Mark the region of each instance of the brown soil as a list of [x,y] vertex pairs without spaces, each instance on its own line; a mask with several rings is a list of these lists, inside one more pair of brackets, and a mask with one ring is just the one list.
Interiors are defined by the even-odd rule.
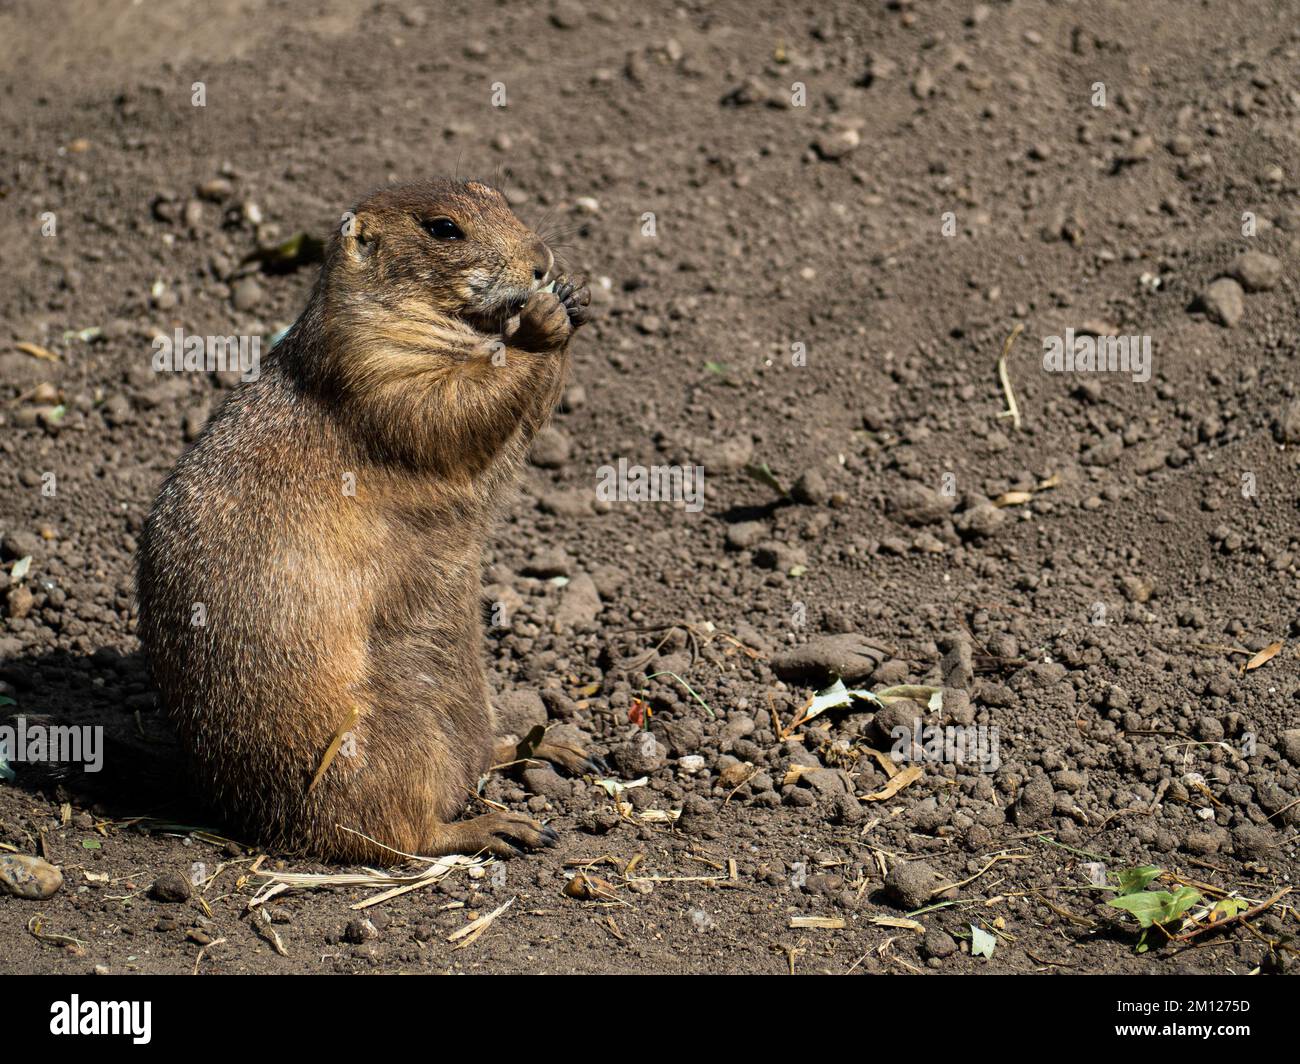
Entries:
[[[1284,967],[1291,956],[1240,928],[1137,955],[1133,922],[1087,887],[1087,864],[1144,865],[1263,900],[1294,881],[1300,808],[1297,558],[1296,198],[1300,169],[1300,5],[1252,0],[1190,4],[1185,18],[1160,5],[1092,2],[792,4],[581,2],[499,4],[285,0],[81,3],[76,18],[41,0],[0,2],[2,269],[0,675],[13,712],[107,730],[103,772],[22,764],[0,791],[0,844],[62,866],[64,889],[43,903],[0,896],[0,969],[11,972],[532,972],[1237,972]],[[315,270],[240,264],[299,230],[321,235],[371,186],[446,172],[503,177],[522,218],[568,229],[564,257],[595,280],[599,317],[576,341],[574,386],[492,545],[484,602],[507,607],[490,640],[493,681],[512,720],[562,719],[632,781],[625,818],[598,785],[541,771],[491,777],[483,796],[549,820],[563,836],[558,847],[365,910],[366,889],[284,894],[271,904],[285,956],[246,908],[254,850],[159,823],[223,830],[190,800],[133,631],[132,562],[137,533],[160,480],[233,377],[151,371],[155,333],[273,335],[300,310]],[[884,649],[847,670],[872,689],[896,682],[946,684],[945,707],[926,721],[996,727],[1001,767],[936,762],[892,798],[861,800],[886,786],[878,728],[898,711],[832,710],[785,741],[779,733],[826,679],[773,664],[790,649],[847,632]],[[1042,340],[1068,328],[1150,336],[1152,376],[1044,371]],[[705,506],[595,501],[596,469],[619,461],[703,465]],[[1216,290],[1232,328],[1201,308],[1200,293],[1230,270],[1252,280],[1271,263],[1232,265],[1245,250],[1276,257],[1282,277],[1259,291]],[[615,902],[565,897],[574,862],[604,858]],[[188,902],[154,900],[157,877],[233,863]],[[1003,856],[919,918],[925,933],[875,922],[917,910],[933,885],[967,880]],[[516,902],[471,946],[455,951],[449,933],[514,897]],[[1267,940],[1300,930],[1286,898],[1251,924]],[[1007,368],[1024,424],[1007,419],[995,363],[1017,323]],[[991,960],[968,952],[971,923],[1000,933]],[[794,500],[745,472],[765,463]],[[1248,656],[1279,640],[1283,650],[1248,672]],[[790,926],[807,916],[840,918],[842,928]],[[275,854],[265,866],[320,868]],[[645,703],[652,742],[633,723]]]

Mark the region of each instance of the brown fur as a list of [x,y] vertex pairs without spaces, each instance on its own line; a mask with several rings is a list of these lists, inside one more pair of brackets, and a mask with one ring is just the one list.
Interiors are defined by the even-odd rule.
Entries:
[[[492,517],[536,432],[548,419],[562,388],[571,331],[585,319],[586,290],[535,291],[554,262],[546,245],[517,220],[498,191],[475,183],[437,181],[380,191],[356,207],[354,223],[334,238],[307,308],[287,336],[263,360],[261,376],[228,397],[164,483],[143,533],[138,562],[139,629],[165,706],[189,752],[197,787],[230,822],[270,846],[348,860],[391,861],[392,853],[513,852],[507,838],[537,846],[554,836],[523,816],[497,813],[454,824],[493,755],[493,723],[481,649],[480,558]],[[443,216],[459,224],[465,239],[436,239],[426,224]],[[345,731],[343,745],[311,787],[333,741]]]

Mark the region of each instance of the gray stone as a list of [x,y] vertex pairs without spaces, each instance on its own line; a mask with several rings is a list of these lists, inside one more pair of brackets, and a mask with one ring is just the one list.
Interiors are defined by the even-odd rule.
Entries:
[[1252,824],[1243,824],[1232,830],[1232,841],[1234,853],[1240,858],[1266,858],[1278,843],[1274,834],[1265,827]]
[[1294,765],[1300,766],[1300,728],[1283,730],[1280,745],[1282,754]]
[[497,733],[501,735],[513,735],[522,739],[533,727],[546,725],[548,717],[545,705],[540,695],[534,690],[522,688],[500,693],[495,700]]
[[1044,777],[1036,777],[1023,787],[1015,805],[1014,812],[1016,823],[1023,826],[1034,826],[1042,823],[1053,810],[1055,803],[1055,793],[1049,781]]
[[1225,327],[1235,327],[1241,320],[1244,315],[1244,293],[1241,285],[1235,280],[1228,278],[1221,278],[1211,283],[1201,294],[1198,300],[1199,307],[1215,322]]
[[822,683],[837,677],[849,684],[860,682],[870,676],[887,655],[887,650],[873,644],[863,636],[852,633],[817,637],[802,645],[776,655],[771,662],[773,670],[784,681]]
[[633,778],[651,774],[658,771],[666,763],[667,751],[650,732],[640,732],[617,748],[613,754],[615,763],[625,776]]
[[564,551],[557,547],[544,547],[533,554],[521,570],[525,575],[543,579],[548,579],[558,576],[568,576],[572,568],[572,562]]
[[735,740],[752,734],[757,729],[754,719],[746,714],[733,714],[726,722],[723,728],[723,734],[724,738]]
[[682,757],[697,753],[703,747],[705,739],[703,726],[696,720],[688,718],[666,722],[659,726],[659,731],[673,756]]
[[969,694],[966,690],[949,687],[945,687],[942,692],[944,723],[953,725],[966,726],[974,724],[976,717],[976,711]]
[[156,878],[149,891],[149,896],[157,901],[171,903],[179,903],[187,901],[192,897],[193,890],[190,882],[186,877],[174,872],[166,872]]
[[232,303],[236,310],[249,311],[260,305],[264,295],[264,291],[255,277],[250,276],[241,279],[234,284],[232,290]]
[[538,505],[542,512],[558,516],[575,518],[588,517],[593,514],[595,497],[591,491],[586,489],[560,490],[545,490],[538,499]]
[[1300,400],[1294,400],[1287,407],[1281,417],[1279,425],[1279,434],[1282,442],[1289,444],[1300,444]]
[[767,534],[766,526],[761,521],[748,521],[737,523],[729,526],[726,536],[727,544],[734,549],[749,549],[764,539]]
[[814,142],[813,147],[821,159],[828,161],[837,161],[855,150],[861,144],[861,135],[857,130],[850,128],[830,129],[820,134]]
[[595,584],[590,576],[581,573],[574,576],[561,592],[559,602],[555,610],[554,619],[557,628],[561,631],[589,626],[594,622],[601,608],[601,600]]
[[697,445],[697,463],[704,467],[706,476],[719,472],[734,472],[744,468],[753,456],[753,439],[749,434],[745,434],[714,443],[706,441]]
[[530,451],[530,459],[533,464],[543,468],[557,469],[563,466],[569,459],[572,447],[569,438],[560,430],[552,426],[540,430],[534,439]]
[[940,667],[944,680],[944,686],[968,691],[974,682],[973,647],[971,639],[964,631],[958,630],[946,635],[940,642],[940,649],[943,655]]
[[18,854],[0,854],[0,893],[6,893],[29,900],[44,900],[55,894],[63,885],[63,877],[60,869],[38,857]]
[[990,502],[982,502],[962,513],[955,522],[957,530],[964,536],[975,538],[986,538],[994,534],[1008,519],[1004,510],[995,506]]
[[946,932],[939,928],[933,928],[925,933],[922,944],[923,950],[927,956],[942,959],[954,955],[958,950],[958,946],[955,940]]
[[925,861],[898,862],[890,871],[885,881],[885,890],[904,910],[911,911],[921,908],[930,900],[936,889],[944,884],[943,878]]
[[955,506],[955,498],[916,484],[905,484],[890,496],[887,503],[887,510],[894,519],[913,526],[920,526],[934,523],[949,515]]
[[803,774],[798,782],[809,787],[822,799],[832,801],[841,795],[852,793],[852,782],[841,770],[818,768]]
[[[919,741],[919,737],[914,734],[916,723],[919,719],[924,727],[926,709],[917,702],[908,699],[904,699],[888,704],[876,712],[872,725],[882,743],[904,742],[903,751],[910,751],[913,742]],[[894,730],[900,728],[905,730],[910,739],[894,736]]]
[[1247,292],[1257,292],[1272,289],[1281,277],[1282,269],[1282,262],[1275,257],[1258,251],[1247,251],[1234,260],[1228,271],[1229,275],[1237,280]]
[[829,500],[830,493],[823,475],[817,470],[808,470],[800,476],[793,486],[792,495],[796,501],[808,505],[823,505]]
[[833,823],[841,825],[854,825],[860,823],[865,817],[861,801],[853,794],[836,795],[831,802],[832,813],[831,818]]
[[787,573],[800,566],[806,566],[808,560],[806,550],[773,540],[761,544],[754,550],[754,561],[759,567]]
[[1227,832],[1221,828],[1190,832],[1186,837],[1182,847],[1191,853],[1203,856],[1209,856],[1217,853],[1227,840]]
[[5,558],[17,560],[30,555],[35,559],[42,558],[44,542],[37,534],[21,531],[6,532],[3,538],[3,553]]
[[343,935],[345,941],[354,944],[361,944],[378,938],[380,934],[379,930],[371,919],[357,916],[351,919],[346,926]]

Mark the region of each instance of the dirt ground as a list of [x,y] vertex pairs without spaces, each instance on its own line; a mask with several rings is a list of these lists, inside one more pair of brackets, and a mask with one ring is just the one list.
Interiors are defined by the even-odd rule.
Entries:
[[[740,3],[177,0],[172,3],[0,1],[0,246],[0,550],[0,691],[28,721],[104,727],[104,769],[17,763],[0,789],[0,853],[40,854],[63,870],[63,889],[43,901],[0,895],[0,971],[208,972],[1242,973],[1292,968],[1300,917],[1286,894],[1249,922],[1137,953],[1138,927],[1095,883],[1142,864],[1165,870],[1157,887],[1266,902],[1295,882],[1300,805],[1297,254],[1300,247],[1300,4],[1289,2]],[[294,321],[316,273],[311,262],[259,265],[256,255],[301,232],[322,237],[367,189],[436,173],[499,180],[523,220],[562,231],[561,257],[592,279],[598,317],[575,341],[573,382],[490,546],[483,600],[510,620],[489,632],[491,678],[506,722],[577,729],[627,790],[538,768],[489,778],[483,797],[546,819],[562,836],[557,846],[355,911],[379,886],[288,892],[253,912],[254,869],[343,871],[238,844],[193,800],[134,633],[133,550],[159,482],[236,377],[152,370],[155,334],[272,335]],[[597,470],[617,463],[702,466],[704,506],[597,499]],[[1047,339],[1069,330],[1149,341],[1147,373],[1047,367]],[[918,720],[997,740],[997,764],[942,754],[896,765],[891,728]],[[790,727],[835,674],[870,691],[904,683],[944,689],[876,709],[864,700]],[[514,900],[468,947],[450,934]],[[586,901],[564,893],[583,865],[599,881]]]

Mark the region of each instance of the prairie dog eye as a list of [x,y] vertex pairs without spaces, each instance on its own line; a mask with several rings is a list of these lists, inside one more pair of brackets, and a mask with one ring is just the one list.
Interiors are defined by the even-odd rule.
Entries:
[[439,217],[424,223],[426,230],[437,240],[464,240],[464,233],[454,221],[445,217]]

